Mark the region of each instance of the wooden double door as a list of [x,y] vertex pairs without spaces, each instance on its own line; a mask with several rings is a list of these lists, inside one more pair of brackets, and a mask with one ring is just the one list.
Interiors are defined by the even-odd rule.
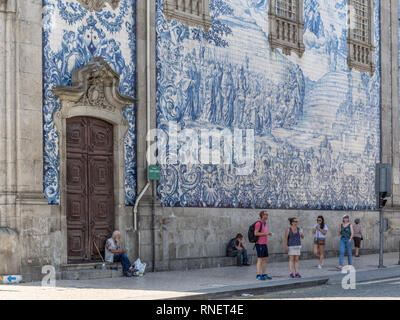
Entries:
[[104,247],[106,239],[110,237],[114,228],[114,204],[113,149],[113,126],[107,122],[99,119],[87,117],[74,117],[67,120],[67,136],[66,140],[67,158],[66,172],[67,199],[66,203],[67,221],[67,241],[68,263],[74,263],[96,261],[101,260],[95,246],[94,241],[104,258]]

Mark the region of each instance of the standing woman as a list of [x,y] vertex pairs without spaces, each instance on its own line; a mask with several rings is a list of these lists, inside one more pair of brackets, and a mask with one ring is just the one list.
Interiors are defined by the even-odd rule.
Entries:
[[338,231],[340,236],[340,256],[338,269],[342,269],[343,267],[343,263],[345,251],[346,249],[348,256],[348,265],[352,265],[352,245],[354,233],[353,227],[350,223],[349,215],[345,214],[342,219],[342,223]]
[[361,241],[362,240],[363,240],[362,232],[362,228],[360,224],[360,220],[358,217],[356,220],[355,218],[354,232],[354,237],[355,251],[355,257],[359,257],[359,252]]
[[324,220],[323,216],[318,216],[317,220],[317,224],[314,225],[313,230],[314,237],[313,252],[316,257],[319,258],[319,263],[318,268],[321,269],[323,264],[325,243],[326,239],[326,235],[328,231],[328,228],[324,221]]
[[285,249],[289,256],[289,260],[290,278],[301,278],[299,271],[299,257],[301,253],[301,238],[304,238],[302,231],[298,226],[298,222],[297,218],[289,218],[290,226],[285,233]]

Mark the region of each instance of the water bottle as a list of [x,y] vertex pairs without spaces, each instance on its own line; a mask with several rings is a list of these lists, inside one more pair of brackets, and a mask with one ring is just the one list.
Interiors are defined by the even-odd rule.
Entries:
[[0,276],[0,282],[4,284],[9,284],[18,283],[22,281],[22,276],[20,275],[2,275],[4,276]]

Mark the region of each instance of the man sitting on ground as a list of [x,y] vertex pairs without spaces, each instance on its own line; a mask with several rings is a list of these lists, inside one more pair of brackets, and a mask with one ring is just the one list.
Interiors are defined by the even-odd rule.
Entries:
[[124,276],[128,277],[132,277],[133,268],[127,256],[127,248],[121,248],[120,241],[121,236],[119,231],[117,230],[113,232],[111,239],[110,237],[106,242],[105,249],[105,261],[113,263],[117,262],[121,262]]
[[247,251],[243,243],[243,235],[239,233],[237,236],[229,241],[227,249],[227,256],[232,257],[237,257],[237,266],[249,266],[248,262],[248,258]]

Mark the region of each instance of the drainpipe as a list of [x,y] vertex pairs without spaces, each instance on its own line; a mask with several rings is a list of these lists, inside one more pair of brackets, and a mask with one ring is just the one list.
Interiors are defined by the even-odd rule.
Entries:
[[[151,22],[150,24],[151,18],[151,4],[154,1],[147,0],[147,29],[146,33],[147,37],[147,64],[146,66],[147,72],[147,121],[148,129],[147,134],[151,129],[151,123],[150,119],[151,115],[151,72],[150,68],[151,58]],[[155,196],[156,192],[155,187],[156,184],[155,181],[151,181],[152,193],[152,224],[151,228],[152,236],[152,271],[155,272],[155,211]],[[150,150],[150,143],[149,139],[146,139],[147,143],[147,147],[148,153]],[[148,155],[148,161],[152,164],[152,160]],[[151,184],[148,176],[148,184]]]
[[[147,27],[146,25],[147,30],[146,31],[147,37],[146,44],[147,42],[146,57],[146,109],[147,113],[146,117],[147,123],[146,128],[148,134],[151,128],[151,123],[150,119],[151,113],[151,88],[150,90],[151,85],[151,81],[150,76],[151,76],[150,67],[150,47],[151,49],[150,42],[151,38],[150,37],[150,17],[151,1],[149,0],[147,2],[147,16],[146,20]],[[150,186],[150,181],[147,174],[147,182],[145,186],[142,190],[135,202],[133,213],[134,217],[133,218],[134,230],[138,235],[138,245],[137,243],[138,251],[138,255],[140,258],[140,231],[138,228],[137,220],[138,206],[141,199],[147,190]],[[146,134],[146,143],[147,147],[146,150],[150,150],[150,141],[148,140]],[[146,155],[147,158],[147,152]]]
[[139,259],[140,257],[140,230],[138,230],[137,221],[137,219],[138,205],[140,201],[144,194],[147,190],[150,185],[150,184],[148,181],[147,183],[137,198],[135,202],[134,208],[133,211],[133,216],[134,231],[137,232],[138,239],[136,240],[138,241],[137,243],[138,251],[137,249]]
[[156,252],[155,254],[156,249],[155,244],[156,239],[155,234],[155,198],[156,190],[155,186],[156,182],[154,181],[152,181],[152,217],[151,221],[152,225],[151,232],[152,230],[152,272],[155,272],[155,260]]

